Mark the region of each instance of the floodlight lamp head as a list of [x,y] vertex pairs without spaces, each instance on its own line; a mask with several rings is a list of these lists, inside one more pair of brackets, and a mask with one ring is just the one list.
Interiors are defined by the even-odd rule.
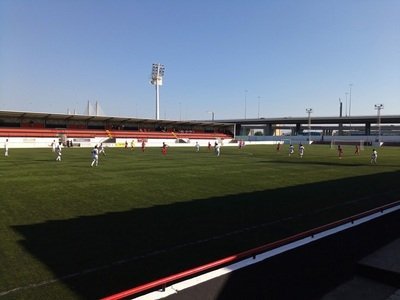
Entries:
[[165,68],[164,65],[160,64],[153,64],[152,67],[152,76],[153,78],[165,76],[164,75]]
[[154,85],[158,86],[162,85],[163,78],[165,70],[165,69],[164,65],[160,64],[153,64],[152,67],[152,76],[151,84]]
[[160,76],[163,76],[164,74],[165,69],[164,65],[160,64],[158,66],[158,72]]

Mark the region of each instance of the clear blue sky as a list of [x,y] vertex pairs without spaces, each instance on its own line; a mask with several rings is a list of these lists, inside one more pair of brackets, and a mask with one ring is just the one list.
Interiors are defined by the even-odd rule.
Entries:
[[[206,111],[214,111],[216,119],[243,118],[246,110],[246,118],[264,117],[306,116],[305,108],[313,108],[314,116],[335,116],[339,114],[339,98],[343,100],[344,111],[346,106],[346,95],[352,82],[351,115],[375,115],[374,104],[383,103],[385,107],[381,114],[400,114],[400,0],[254,0],[250,1],[238,0],[151,0],[82,1],[60,0],[0,0],[0,110],[13,110],[66,113],[68,109],[83,113],[89,99],[93,104],[98,100],[105,115],[155,118],[155,89],[149,82],[152,63],[162,63],[166,67],[164,84],[160,89],[160,117],[174,120],[209,119],[212,115]],[[349,112],[350,100],[348,94],[347,108]]]

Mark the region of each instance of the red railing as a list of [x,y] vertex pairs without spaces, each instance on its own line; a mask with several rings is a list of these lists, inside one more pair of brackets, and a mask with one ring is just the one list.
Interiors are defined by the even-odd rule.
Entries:
[[133,296],[146,291],[150,292],[156,288],[165,288],[167,285],[182,279],[186,279],[190,277],[196,276],[216,268],[217,267],[221,267],[250,257],[254,257],[259,254],[308,237],[311,237],[317,234],[325,231],[348,223],[352,223],[357,220],[370,215],[387,210],[396,206],[400,205],[400,200],[389,204],[354,215],[350,217],[327,224],[313,229],[296,234],[287,238],[245,251],[210,263],[188,270],[172,275],[127,290],[101,299],[102,300],[118,300]]

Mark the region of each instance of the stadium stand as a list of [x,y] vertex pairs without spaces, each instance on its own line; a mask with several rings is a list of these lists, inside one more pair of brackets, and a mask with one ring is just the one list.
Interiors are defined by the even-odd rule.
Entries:
[[38,128],[0,128],[0,136],[5,137],[56,137],[63,134],[71,138],[84,138],[105,137],[109,137],[110,135],[115,138],[127,138],[150,139],[169,139],[173,138],[188,139],[218,139],[231,138],[230,135],[222,133],[178,132],[141,131],[111,130],[74,129],[60,129]]

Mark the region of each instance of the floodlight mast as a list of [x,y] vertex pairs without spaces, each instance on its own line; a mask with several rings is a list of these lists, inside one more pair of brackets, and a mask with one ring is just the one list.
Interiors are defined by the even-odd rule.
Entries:
[[207,111],[208,114],[209,112],[212,116],[212,121],[214,121],[215,116],[215,112],[213,111]]
[[306,111],[308,115],[308,141],[310,145],[311,143],[311,114],[313,111],[313,109],[311,108],[306,108]]
[[159,103],[160,99],[159,94],[159,87],[160,85],[161,87],[165,69],[164,65],[158,63],[152,65],[152,77],[151,84],[155,86],[156,92],[156,112],[155,116],[156,120],[159,120]]
[[384,105],[382,104],[375,104],[375,106],[374,106],[377,111],[377,115],[378,121],[377,119],[378,125],[378,141],[380,147],[381,137],[381,111],[384,107]]

